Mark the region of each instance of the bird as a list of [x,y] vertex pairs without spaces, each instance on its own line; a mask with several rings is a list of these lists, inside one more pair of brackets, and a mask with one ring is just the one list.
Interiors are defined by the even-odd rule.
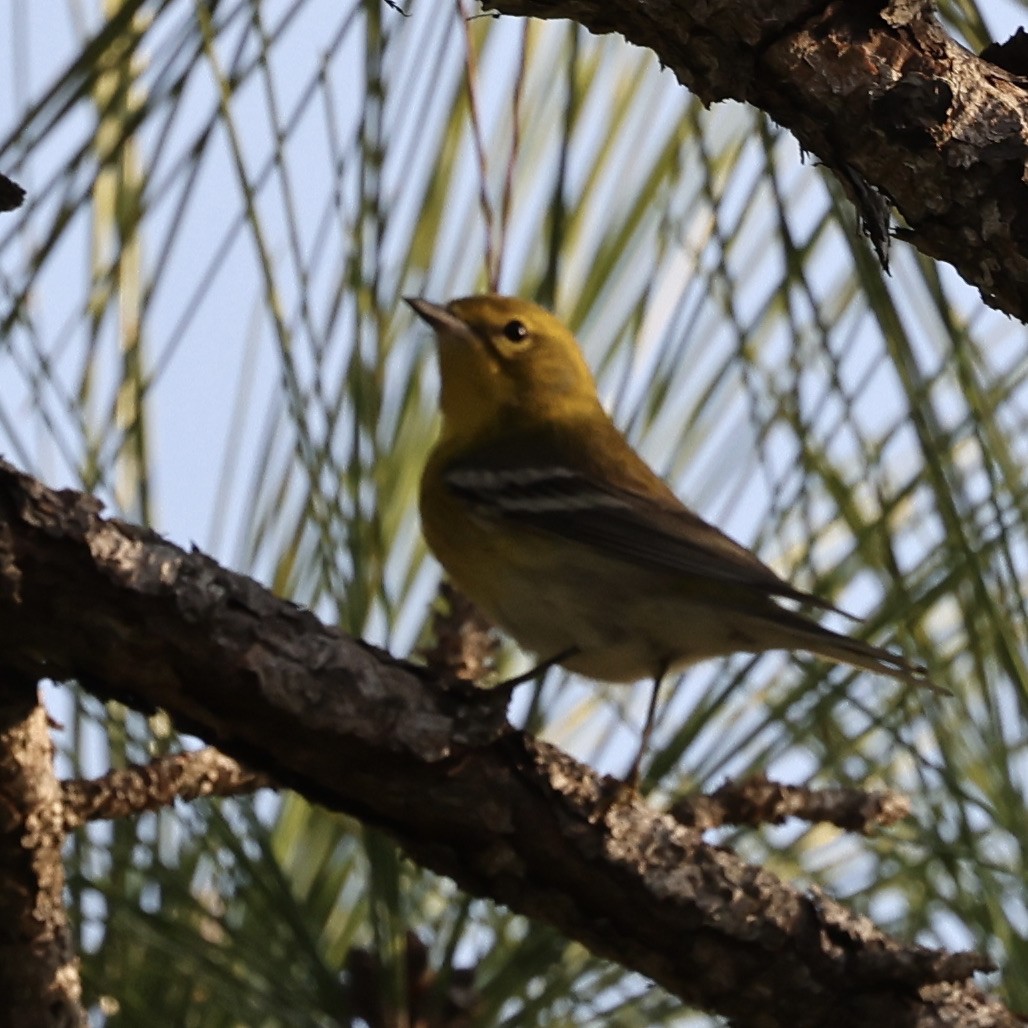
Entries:
[[603,408],[592,373],[572,332],[549,310],[518,297],[482,293],[438,304],[416,296],[404,299],[434,331],[440,372],[441,431],[423,469],[418,499],[423,532],[429,547],[454,583],[539,663],[514,685],[555,664],[599,681],[653,683],[640,745],[624,781],[634,790],[656,717],[659,689],[666,676],[698,662],[739,652],[798,651],[912,683],[931,685],[925,667],[897,654],[824,627],[802,609],[841,612],[829,602],[789,584],[748,549],[692,511],[640,457]]

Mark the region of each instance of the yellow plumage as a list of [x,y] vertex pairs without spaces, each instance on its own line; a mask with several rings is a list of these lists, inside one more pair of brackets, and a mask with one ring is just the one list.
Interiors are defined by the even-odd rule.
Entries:
[[419,299],[408,302],[436,331],[441,377],[442,432],[421,479],[420,508],[424,533],[431,549],[459,587],[526,649],[591,677],[609,681],[657,680],[670,669],[738,651],[799,650],[906,680],[924,680],[923,669],[894,654],[827,629],[780,602],[785,599],[832,610],[831,605],[790,586],[750,552],[687,509],[635,452],[601,407],[591,373],[571,332],[547,310],[520,299],[486,295],[456,300],[443,307]]

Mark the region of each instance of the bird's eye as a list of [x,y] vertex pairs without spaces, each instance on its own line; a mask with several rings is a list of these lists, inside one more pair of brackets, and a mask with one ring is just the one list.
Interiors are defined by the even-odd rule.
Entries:
[[513,342],[520,342],[525,340],[528,335],[528,330],[524,323],[516,319],[510,321],[504,326],[503,331],[504,336],[509,340]]

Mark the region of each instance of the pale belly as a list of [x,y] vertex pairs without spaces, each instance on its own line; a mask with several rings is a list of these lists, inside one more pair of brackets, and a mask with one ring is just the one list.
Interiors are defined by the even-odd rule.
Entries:
[[486,614],[542,662],[573,649],[577,653],[561,662],[565,667],[592,678],[612,682],[631,682],[709,658],[747,649],[747,640],[727,626],[726,610],[708,603],[695,605],[650,595],[641,577],[628,562],[602,562],[591,549],[569,547],[559,567],[538,571],[543,562],[531,536],[490,564],[503,569],[476,590],[469,590],[457,568],[450,568],[451,574]]

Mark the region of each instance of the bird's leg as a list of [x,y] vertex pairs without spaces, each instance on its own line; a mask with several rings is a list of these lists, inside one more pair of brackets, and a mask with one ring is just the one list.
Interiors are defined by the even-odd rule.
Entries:
[[641,763],[648,749],[656,718],[660,689],[667,670],[664,665],[654,678],[646,716],[637,753],[623,781],[625,788],[632,792],[636,791],[638,785]]
[[538,677],[552,667],[560,664],[579,653],[579,647],[571,646],[559,652],[555,655],[540,662],[524,673],[503,681],[496,686],[510,692],[516,687]]
[[641,735],[639,747],[626,775],[621,781],[606,778],[597,804],[589,817],[590,822],[595,824],[604,820],[611,808],[620,803],[629,803],[636,794],[642,760],[647,751],[656,719],[660,689],[668,669],[664,664],[654,678],[645,721]]

